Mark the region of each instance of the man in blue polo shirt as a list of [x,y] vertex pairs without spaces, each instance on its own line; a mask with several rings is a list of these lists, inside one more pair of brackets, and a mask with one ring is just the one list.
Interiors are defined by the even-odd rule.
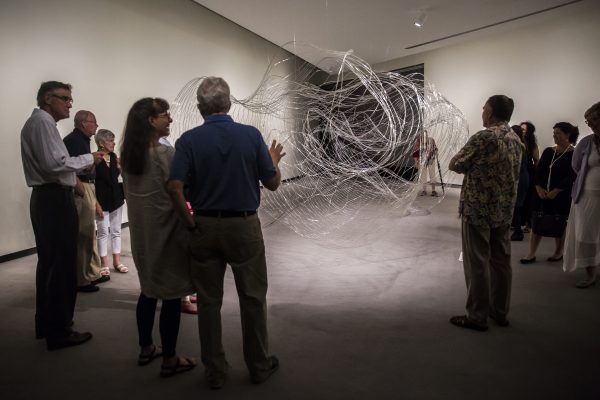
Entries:
[[[224,383],[229,366],[222,346],[220,309],[222,304],[224,274],[228,263],[232,268],[240,301],[243,337],[244,357],[252,383],[263,383],[279,366],[278,358],[268,353],[266,310],[267,277],[265,251],[260,222],[256,213],[260,200],[259,180],[268,190],[276,191],[282,181],[278,163],[284,155],[282,145],[275,142],[268,149],[259,130],[251,126],[236,123],[227,113],[231,106],[229,85],[221,78],[207,77],[200,83],[197,93],[198,108],[205,121],[202,125],[184,133],[175,145],[176,151],[172,164],[168,187],[175,208],[191,232],[190,243],[192,262],[192,278],[197,291],[201,355],[209,385],[213,389],[220,389]],[[183,194],[183,185],[188,184],[190,200],[194,210],[194,217],[189,214]]]

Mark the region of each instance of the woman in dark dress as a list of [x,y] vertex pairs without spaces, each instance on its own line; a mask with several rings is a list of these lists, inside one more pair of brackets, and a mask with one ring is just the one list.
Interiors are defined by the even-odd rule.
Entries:
[[540,156],[535,133],[536,128],[533,123],[529,121],[525,121],[520,124],[522,131],[522,138],[526,148],[525,155],[523,159],[526,163],[527,171],[529,179],[529,185],[525,195],[521,209],[521,222],[525,227],[524,232],[529,232],[531,224],[532,204],[532,199],[537,195],[535,187],[535,182],[533,178],[535,174],[535,169],[539,161]]
[[102,275],[109,275],[108,248],[109,227],[111,240],[112,261],[115,271],[122,273],[128,272],[128,268],[121,262],[121,236],[122,210],[124,203],[124,196],[122,187],[118,180],[120,173],[119,160],[114,152],[115,142],[115,136],[109,129],[99,129],[95,136],[95,140],[99,150],[107,152],[104,158],[96,167],[96,175],[95,184],[97,200],[103,210],[103,219],[97,219],[97,242],[99,254],[101,258]]
[[[571,204],[571,191],[576,175],[571,166],[574,147],[579,133],[578,128],[567,122],[560,122],[554,125],[553,136],[556,145],[545,149],[536,168],[534,180],[537,195],[532,198],[532,210],[552,214],[557,214],[568,217]],[[526,258],[522,258],[520,262],[524,264],[536,262],[536,252],[542,237],[532,231],[529,244],[529,252]],[[546,260],[554,262],[562,260],[565,235],[564,231],[561,237],[555,238],[556,246],[554,254]]]
[[[522,241],[524,237],[522,226],[524,221],[522,219],[523,211],[522,211],[530,186],[530,178],[528,164],[528,157],[526,152],[523,152],[521,161],[517,193],[517,196],[513,213],[513,219],[511,225],[513,232],[510,238],[513,241]],[[515,125],[510,128],[519,136],[523,144],[525,144],[525,140],[523,136],[523,130],[519,125]]]

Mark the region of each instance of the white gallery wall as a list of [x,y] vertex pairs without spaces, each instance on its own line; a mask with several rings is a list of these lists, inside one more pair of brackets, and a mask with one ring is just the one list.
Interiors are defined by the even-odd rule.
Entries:
[[260,82],[271,57],[281,52],[278,47],[189,0],[4,0],[0,13],[0,70],[2,93],[0,100],[0,205],[0,256],[33,247],[35,243],[29,219],[29,199],[31,189],[26,187],[21,164],[19,135],[21,128],[35,106],[36,93],[42,81],[57,80],[72,83],[74,103],[70,119],[59,122],[59,129],[63,137],[73,129],[73,116],[77,110],[86,109],[95,112],[100,128],[112,129],[119,141],[127,112],[134,101],[142,97],[162,97],[171,102],[186,82],[193,78],[208,75],[222,76],[229,82],[234,96],[240,98],[250,95]]
[[[536,126],[540,151],[553,144],[552,127],[556,122],[567,121],[579,126],[581,138],[591,132],[584,121],[583,113],[591,105],[600,100],[600,0],[588,0],[544,13],[512,24],[495,29],[486,37],[377,65],[376,70],[387,71],[423,63],[426,79],[430,82],[465,114],[471,135],[482,128],[481,111],[486,99],[492,94],[506,94],[514,99],[515,105],[512,122],[517,125],[520,121],[531,120]],[[461,178],[452,172],[451,182],[461,183]],[[507,32],[498,31],[509,28]]]

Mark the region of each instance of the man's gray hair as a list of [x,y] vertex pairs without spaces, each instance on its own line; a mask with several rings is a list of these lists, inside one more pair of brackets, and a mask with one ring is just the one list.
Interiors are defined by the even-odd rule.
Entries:
[[197,91],[197,98],[200,111],[203,117],[218,113],[227,113],[231,107],[230,92],[229,86],[225,80],[219,77],[206,77],[200,84]]
[[100,146],[101,148],[101,142],[106,142],[106,141],[114,139],[115,137],[114,133],[107,129],[99,129],[96,134],[95,137],[95,141],[99,148]]
[[83,126],[83,122],[92,114],[90,111],[84,110],[80,110],[75,114],[74,121],[74,126],[77,128],[82,128]]

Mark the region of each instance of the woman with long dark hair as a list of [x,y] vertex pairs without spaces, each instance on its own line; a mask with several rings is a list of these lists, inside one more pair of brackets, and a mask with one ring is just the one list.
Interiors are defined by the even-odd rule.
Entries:
[[[523,213],[522,210],[530,185],[530,180],[527,162],[527,156],[526,152],[523,152],[521,160],[518,185],[517,194],[513,215],[513,219],[511,225],[513,232],[511,236],[511,241],[522,241],[524,237],[522,226],[523,222],[522,217]],[[522,128],[518,125],[515,125],[510,128],[520,137],[522,143],[525,144]]]
[[[555,215],[560,215],[566,218],[569,214],[571,202],[571,191],[576,175],[571,166],[574,148],[579,132],[577,127],[567,122],[557,122],[553,128],[553,137],[556,145],[545,149],[537,166],[534,179],[536,191],[536,195],[532,202],[534,211]],[[523,264],[529,264],[536,261],[536,252],[542,237],[532,229],[530,238],[528,256],[519,260]],[[565,236],[565,231],[562,236],[554,238],[556,246],[553,255],[546,259],[551,262],[557,262],[563,260],[563,251]]]
[[[169,135],[169,127],[172,120],[168,111],[169,105],[165,100],[158,98],[144,98],[134,103],[128,114],[122,142],[121,160],[125,194],[127,201],[132,254],[138,273],[141,289],[136,311],[140,350],[138,365],[147,365],[154,359],[162,355],[161,377],[166,377],[192,369],[196,364],[194,359],[176,356],[176,345],[180,321],[181,297],[193,293],[190,276],[188,251],[185,247],[187,233],[172,207],[166,187],[171,161],[174,155],[174,149],[159,143],[159,139]],[[160,332],[162,347],[153,344],[152,331],[158,299],[163,300],[160,315]]]
[[535,174],[535,170],[540,158],[539,150],[535,133],[536,129],[535,125],[529,121],[525,121],[520,123],[520,127],[522,130],[522,138],[525,145],[525,154],[523,160],[526,164],[527,169],[527,173],[529,177],[529,185],[524,197],[521,209],[521,221],[525,228],[525,232],[529,232],[531,226],[532,204],[532,200],[536,195],[535,183],[533,178]]

